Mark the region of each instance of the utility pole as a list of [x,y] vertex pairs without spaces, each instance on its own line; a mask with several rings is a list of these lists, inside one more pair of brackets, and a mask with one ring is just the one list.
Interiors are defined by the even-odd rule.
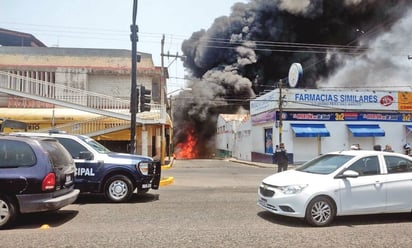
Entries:
[[[165,35],[162,36],[161,45],[161,87],[160,91],[161,95],[161,104],[166,108],[165,96],[167,91],[166,90],[166,81],[164,73],[164,57],[168,57],[169,58],[171,57],[177,59],[177,58],[184,59],[185,57],[186,56],[181,56],[176,53],[176,55],[170,55],[169,52],[166,54],[164,53],[164,49]],[[165,138],[165,126],[166,125],[162,124],[161,151],[161,163],[164,164],[165,152],[166,154],[165,147],[166,143]]]
[[164,96],[165,94],[165,82],[164,65],[164,56],[163,58],[164,50],[165,36],[163,33],[161,43],[161,80],[160,84],[161,88],[160,90],[161,96],[161,104],[164,104],[165,102]]
[[177,52],[176,55],[170,54],[169,52],[166,54],[165,55],[162,51],[161,57],[162,55],[162,59],[163,57],[174,58],[176,59],[179,58],[183,60],[187,57],[183,55],[179,55]]
[[282,139],[283,117],[283,104],[282,87],[282,79],[280,79],[278,84],[279,92],[278,109],[279,107],[279,144],[282,143]]
[[138,36],[137,34],[138,30],[138,26],[136,25],[137,9],[137,0],[134,0],[133,5],[132,25],[130,26],[131,32],[132,53],[131,70],[131,91],[130,110],[131,114],[130,141],[130,153],[133,154],[135,153],[136,125],[137,101],[137,46]]
[[[161,90],[160,88],[161,97],[161,101],[162,109],[164,106],[164,110],[166,114],[165,95],[165,87],[166,82],[164,72],[164,59],[162,55],[164,52],[164,47],[165,35],[163,34],[161,42],[161,80],[160,84]],[[161,149],[160,153],[161,163],[163,166],[165,159],[165,124],[163,123],[161,128]]]

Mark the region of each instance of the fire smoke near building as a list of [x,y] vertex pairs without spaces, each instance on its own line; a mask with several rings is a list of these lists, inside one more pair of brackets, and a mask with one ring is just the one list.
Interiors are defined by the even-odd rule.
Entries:
[[[186,59],[184,65],[193,76],[186,85],[193,90],[181,92],[173,103],[176,152],[181,158],[208,157],[213,153],[214,148],[213,139],[216,128],[216,120],[219,113],[241,113],[249,109],[249,100],[266,90],[273,90],[278,81],[286,78],[291,64],[295,62],[301,63],[304,69],[304,76],[298,87],[315,88],[319,85],[352,86],[374,85],[368,81],[370,72],[369,66],[373,65],[373,71],[385,66],[385,74],[392,66],[395,72],[399,67],[388,56],[404,56],[404,63],[407,63],[407,41],[412,40],[407,37],[412,21],[408,14],[408,10],[412,5],[412,1],[401,0],[252,0],[247,3],[238,3],[232,6],[232,13],[228,16],[217,17],[209,29],[196,31],[181,46]],[[406,46],[393,46],[402,36]],[[337,83],[330,83],[328,78],[333,78]],[[382,51],[388,52],[387,58]],[[382,59],[380,62],[373,59]]]

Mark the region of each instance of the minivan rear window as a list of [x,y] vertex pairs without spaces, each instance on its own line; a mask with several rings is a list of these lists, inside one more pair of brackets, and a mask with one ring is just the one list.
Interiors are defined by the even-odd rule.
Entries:
[[33,150],[27,143],[19,141],[11,140],[0,140],[0,168],[21,167],[28,167],[32,166],[36,164],[36,157]]
[[40,143],[43,148],[47,151],[54,167],[59,167],[72,166],[74,162],[72,158],[65,148],[56,140],[52,140],[48,139],[46,140],[41,140]]

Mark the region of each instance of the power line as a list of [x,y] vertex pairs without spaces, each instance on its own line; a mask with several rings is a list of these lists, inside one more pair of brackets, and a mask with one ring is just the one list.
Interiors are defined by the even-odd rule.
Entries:
[[[361,36],[345,45],[333,44],[303,43],[271,41],[247,40],[240,40],[234,41],[225,38],[211,37],[202,40],[201,46],[205,48],[226,49],[234,50],[239,46],[247,47],[255,51],[283,52],[292,53],[301,53],[324,54],[332,52],[353,55],[359,55],[369,50],[369,47],[361,46],[354,46],[350,45],[362,38],[366,37],[379,32],[377,31],[397,20],[389,20],[384,23],[380,24],[366,32]],[[65,37],[79,39],[87,39],[111,41],[127,41],[128,34],[127,30],[93,28],[85,27],[64,26],[42,25],[31,24],[11,22],[2,22],[0,23],[11,24],[26,27],[35,27],[34,31],[38,34],[49,36],[54,36],[58,38]],[[149,44],[158,44],[163,34],[155,33],[149,33],[139,32],[140,39],[139,42]],[[183,40],[191,39],[182,35],[174,34],[165,34],[166,38],[165,43],[170,47],[174,45],[180,45]],[[412,49],[403,47],[399,48],[392,48],[394,55],[405,56],[409,54],[407,51]],[[254,46],[246,45],[250,41]],[[388,48],[381,47],[383,50]],[[125,37],[124,39],[119,37]]]
[[[330,44],[308,43],[285,42],[273,41],[245,40],[241,40],[233,41],[229,39],[214,37],[210,37],[203,40],[202,46],[207,47],[232,49],[232,47],[237,45],[244,46],[246,42],[252,42],[257,46],[263,47],[254,49],[258,50],[266,50],[281,51],[283,50],[278,48],[288,48],[286,50],[293,48],[310,49],[319,49],[356,50],[364,51],[368,49],[367,47],[351,46],[352,40],[348,45]],[[51,35],[64,37],[81,38],[103,38],[107,40],[121,40],[116,38],[116,34],[120,36],[128,36],[128,32],[126,30],[93,28],[84,27],[64,26],[41,25],[20,23],[1,22],[8,24],[15,24],[23,26],[36,27],[39,29],[31,29],[41,34]],[[139,32],[143,38],[152,39],[156,39],[155,43],[158,43],[163,34],[157,33]],[[189,39],[185,36],[176,34],[164,34],[174,41],[168,44],[180,43],[178,42]],[[375,33],[377,28],[373,28]],[[370,32],[364,33],[369,35]],[[212,46],[208,44],[212,42]],[[216,43],[221,45],[213,45]],[[385,25],[381,24],[380,27]],[[271,49],[273,47],[276,49]]]

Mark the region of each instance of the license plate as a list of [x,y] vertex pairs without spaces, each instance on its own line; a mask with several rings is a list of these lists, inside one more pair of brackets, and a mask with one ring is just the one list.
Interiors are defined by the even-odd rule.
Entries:
[[142,184],[142,188],[147,189],[147,188],[151,188],[151,184]]
[[73,181],[72,176],[70,175],[66,175],[66,184],[72,183]]

